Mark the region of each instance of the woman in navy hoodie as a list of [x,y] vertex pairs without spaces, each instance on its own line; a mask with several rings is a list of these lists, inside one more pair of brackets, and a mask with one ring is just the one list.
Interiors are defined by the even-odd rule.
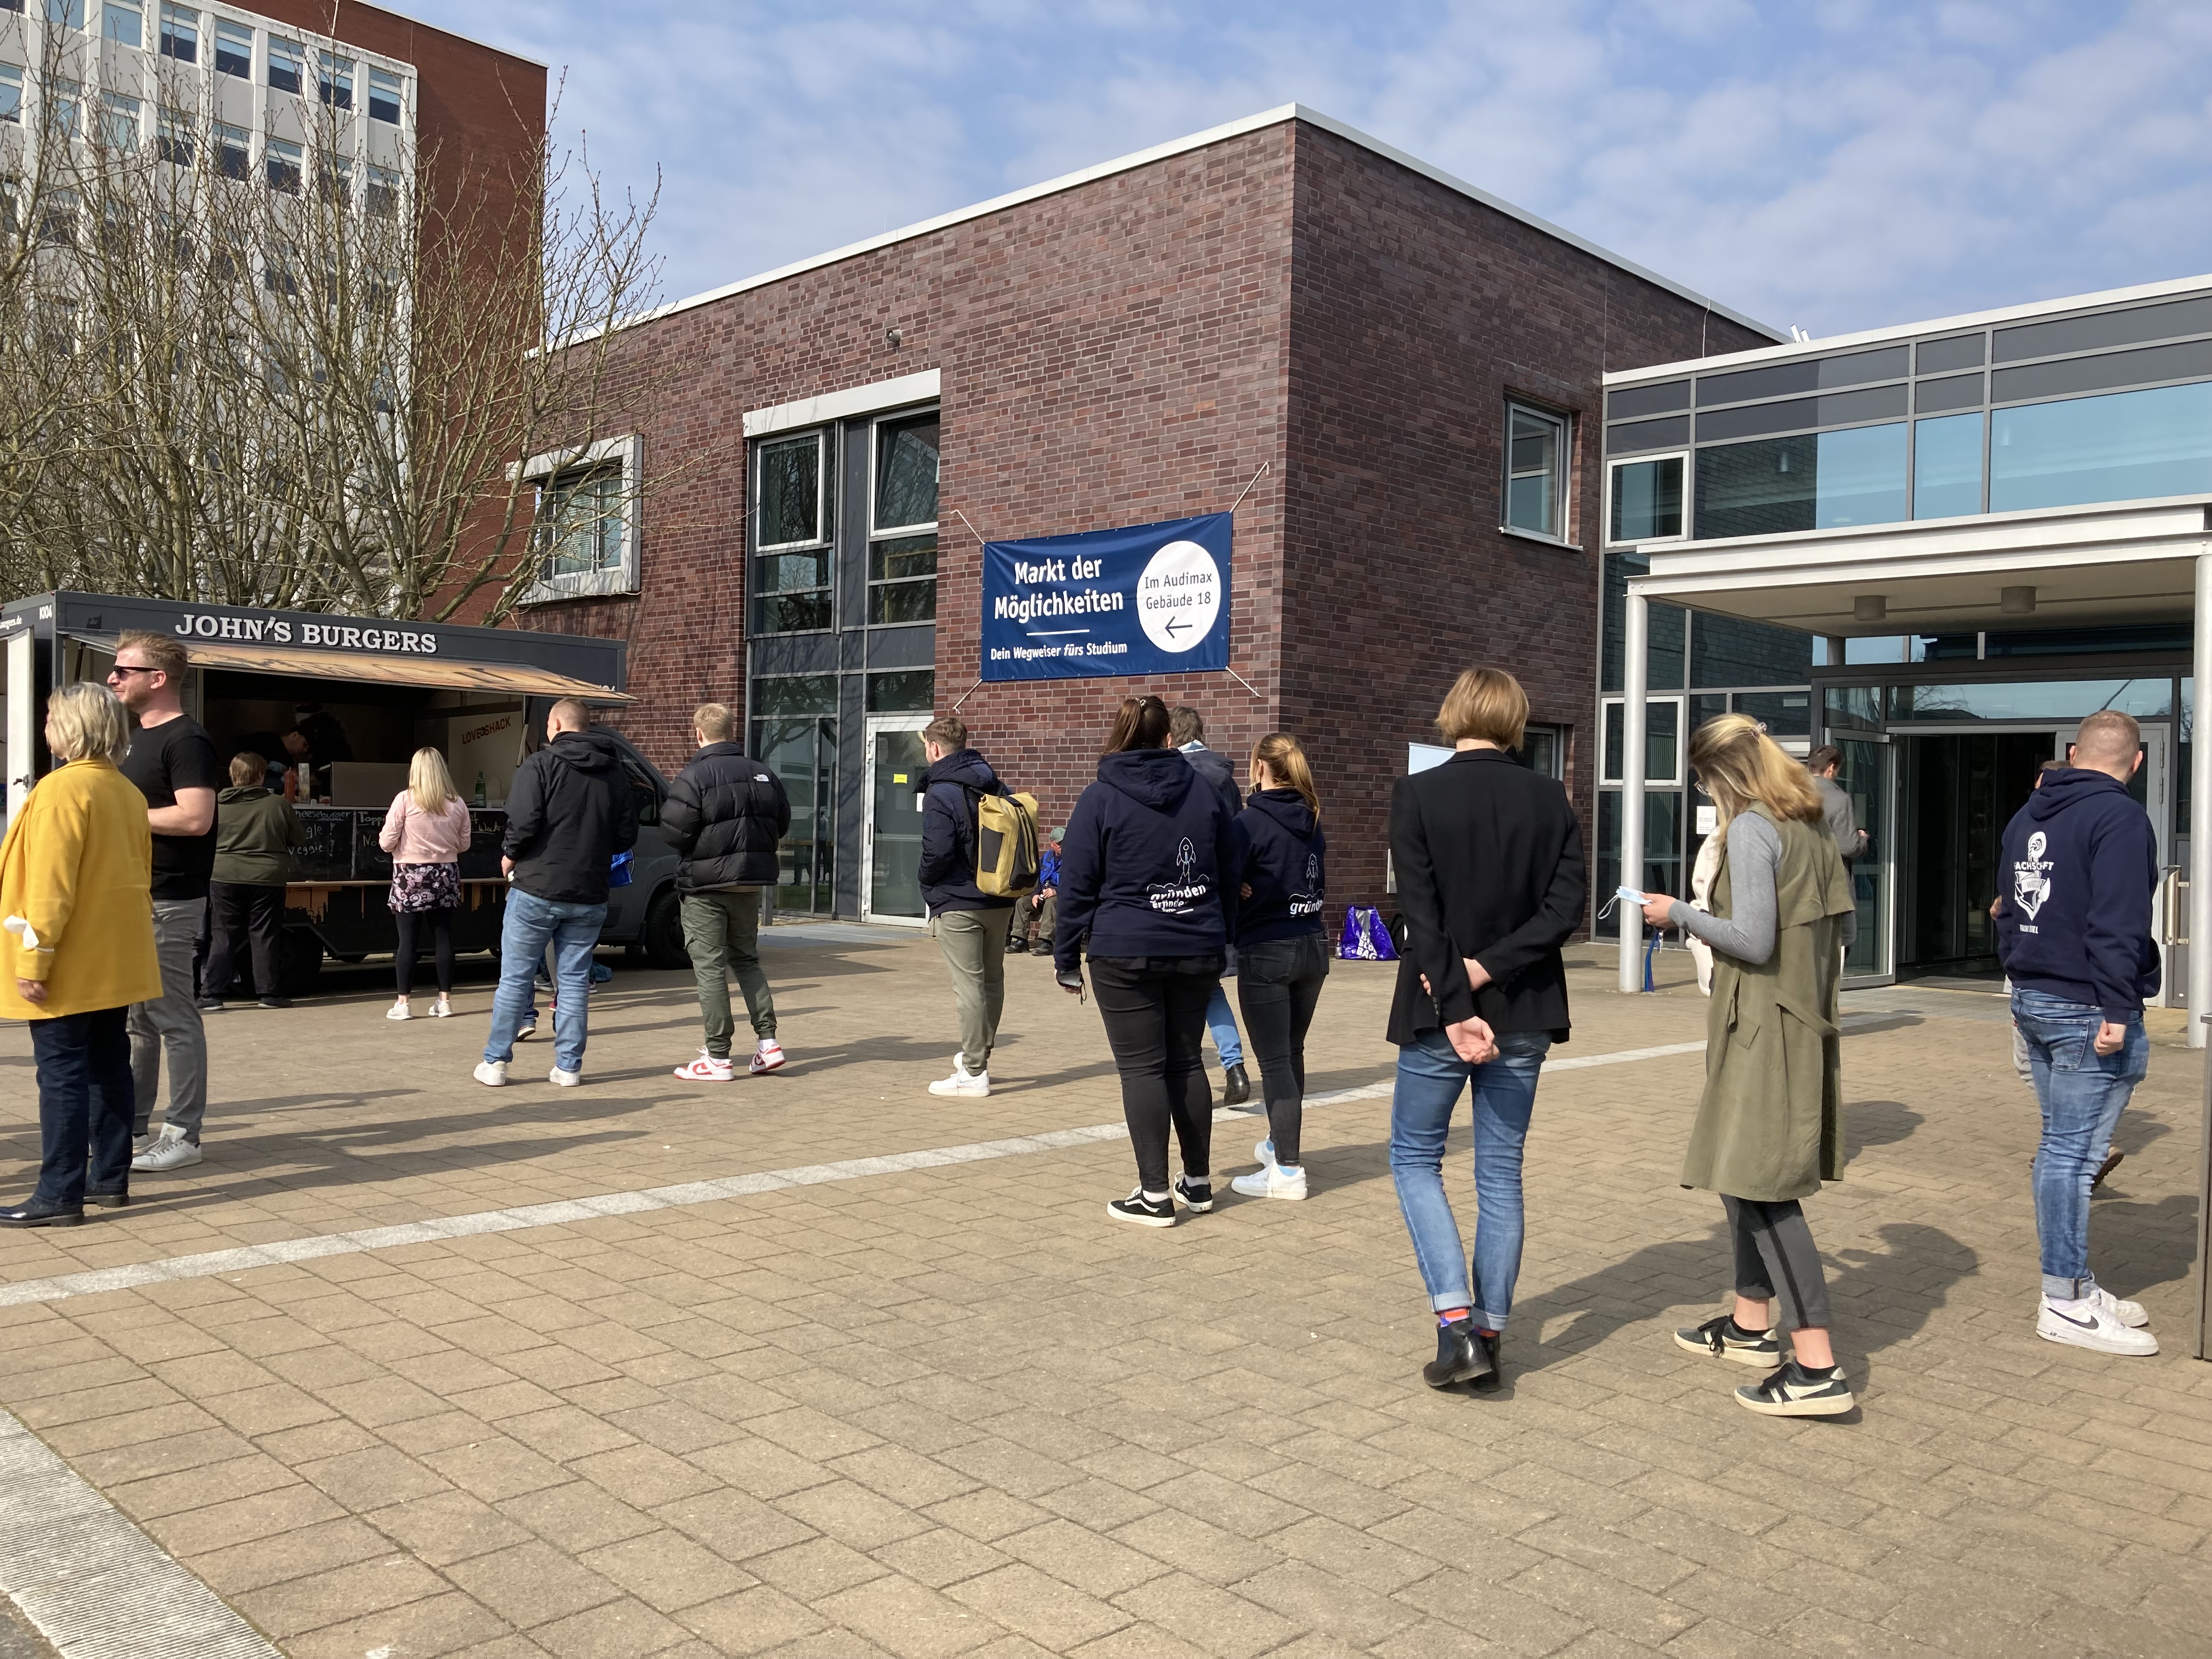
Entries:
[[1319,826],[1320,805],[1307,758],[1295,738],[1278,732],[1259,740],[1249,763],[1254,792],[1233,825],[1234,848],[1229,879],[1239,897],[1236,936],[1239,1003],[1260,1065],[1270,1133],[1255,1150],[1263,1168],[1231,1183],[1239,1194],[1280,1200],[1304,1200],[1309,1190],[1300,1151],[1304,1067],[1304,1042],[1330,967],[1323,910],[1325,841]]
[[[1212,1098],[1200,1054],[1207,1006],[1223,971],[1237,908],[1234,885],[1224,878],[1232,856],[1232,817],[1224,802],[1169,743],[1170,711],[1157,696],[1125,698],[1115,718],[1096,781],[1085,788],[1063,834],[1054,947],[1057,981],[1073,994],[1083,990],[1079,953],[1089,955],[1093,988],[1121,1080],[1125,1115],[1138,1163],[1139,1187],[1108,1206],[1113,1218],[1156,1228],[1173,1225],[1177,1201],[1201,1214],[1212,1206],[1209,1158]],[[1184,1172],[1169,1184],[1166,1148],[1170,1121],[1180,1146]]]

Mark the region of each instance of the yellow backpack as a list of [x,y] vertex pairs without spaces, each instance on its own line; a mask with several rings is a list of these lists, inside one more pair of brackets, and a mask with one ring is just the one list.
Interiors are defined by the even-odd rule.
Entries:
[[1037,803],[1029,793],[979,794],[977,805],[977,863],[975,885],[986,896],[1018,896],[1031,892],[1038,886],[1041,864]]

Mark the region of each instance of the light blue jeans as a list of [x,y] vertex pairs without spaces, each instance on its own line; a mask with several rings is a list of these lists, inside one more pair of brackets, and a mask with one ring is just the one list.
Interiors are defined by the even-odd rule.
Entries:
[[1238,1029],[1224,985],[1217,984],[1206,1012],[1206,1021],[1224,1068],[1243,1064],[1244,1055]]
[[[1523,1247],[1522,1157],[1538,1079],[1551,1039],[1540,1031],[1499,1035],[1498,1058],[1477,1066],[1460,1060],[1443,1030],[1431,1030],[1401,1048],[1392,1103],[1390,1161],[1396,1192],[1433,1310],[1468,1308],[1477,1328],[1503,1331],[1510,1309]],[[1474,1174],[1479,1210],[1472,1273],[1441,1175],[1446,1137],[1461,1092],[1472,1082]]]
[[516,1032],[533,1006],[532,980],[550,944],[555,955],[557,997],[555,1016],[555,1060],[562,1071],[580,1072],[586,1048],[591,963],[607,913],[607,904],[556,903],[510,886],[502,922],[501,975],[494,1001],[491,1029],[483,1055],[489,1063],[511,1060]]
[[2136,1084],[2147,1075],[2149,1044],[2140,1011],[2127,1021],[2125,1039],[2117,1053],[2100,1056],[2093,1046],[2104,1016],[2099,1007],[2017,987],[2011,994],[2015,1030],[2024,1041],[2044,1126],[2033,1176],[2044,1293],[2053,1299],[2075,1299],[2090,1295],[2096,1285],[2087,1261],[2091,1183]]

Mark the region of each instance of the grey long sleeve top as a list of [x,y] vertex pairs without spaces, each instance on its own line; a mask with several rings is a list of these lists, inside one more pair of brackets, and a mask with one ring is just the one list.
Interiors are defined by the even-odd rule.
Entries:
[[[1768,821],[1749,811],[1732,818],[1726,831],[1732,915],[1725,920],[1698,909],[1677,898],[1669,910],[1669,921],[1739,961],[1754,966],[1765,963],[1774,951],[1777,930],[1777,874],[1782,850],[1780,835]],[[1842,918],[1841,941],[1846,947],[1855,940],[1856,916],[1850,913]]]

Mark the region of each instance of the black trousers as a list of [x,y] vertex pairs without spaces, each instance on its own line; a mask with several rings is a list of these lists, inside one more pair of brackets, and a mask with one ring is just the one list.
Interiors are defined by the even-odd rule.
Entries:
[[1828,1328],[1832,1316],[1823,1268],[1799,1201],[1755,1201],[1723,1194],[1722,1199],[1729,1224],[1735,1255],[1735,1288],[1738,1295],[1753,1302],[1779,1298],[1778,1322],[1784,1330]]
[[246,964],[250,954],[252,994],[263,998],[280,996],[279,962],[285,891],[283,885],[210,881],[209,911],[210,945],[200,982],[203,995],[217,1000],[227,995],[239,969]]
[[453,980],[454,951],[452,925],[454,911],[449,908],[428,911],[393,913],[398,938],[394,957],[398,994],[404,998],[411,994],[415,969],[419,953],[421,930],[426,924],[433,932],[437,984],[441,995],[450,994]]
[[46,1204],[80,1209],[87,1190],[112,1194],[128,1192],[135,1094],[124,1006],[29,1021],[40,1098],[42,1159],[35,1197]]
[[1249,1044],[1260,1065],[1271,1139],[1279,1164],[1295,1166],[1300,1163],[1304,1070],[1304,1046],[1329,968],[1329,951],[1325,934],[1315,933],[1287,939],[1267,941],[1240,948],[1237,981],[1239,1003]]
[[1209,1178],[1212,1093],[1200,1059],[1206,1006],[1218,984],[1224,957],[1194,958],[1091,957],[1091,984],[1121,1079],[1125,1115],[1144,1191],[1156,1194],[1168,1192],[1167,1143],[1170,1123],[1174,1126],[1186,1176]]

